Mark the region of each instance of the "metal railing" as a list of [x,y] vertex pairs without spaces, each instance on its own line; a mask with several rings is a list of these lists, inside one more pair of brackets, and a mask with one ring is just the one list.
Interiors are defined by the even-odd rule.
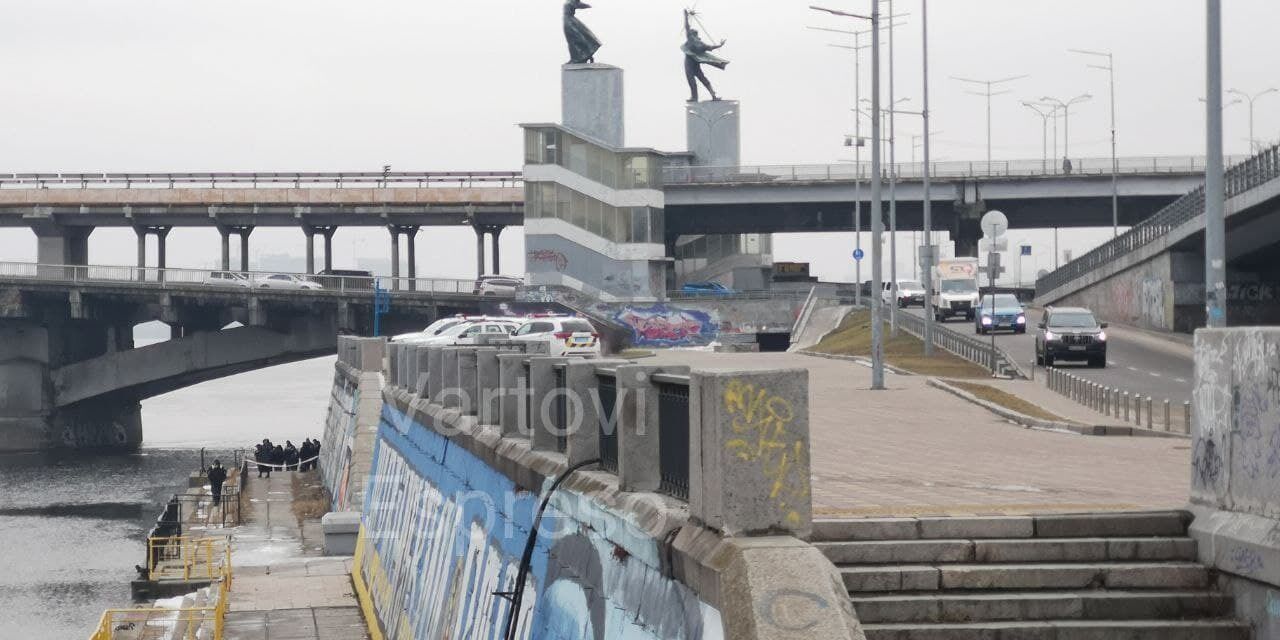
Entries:
[[687,500],[689,493],[690,436],[689,395],[689,377],[666,374],[656,374],[651,377],[657,387],[659,422],[659,460],[660,482],[659,491],[682,500]]
[[[1173,230],[1203,215],[1205,202],[1205,188],[1200,186],[1136,225],[1129,230],[1041,278],[1036,281],[1037,296],[1043,295],[1140,248],[1164,238]],[[1274,146],[1226,169],[1224,184],[1226,197],[1231,198],[1280,177],[1280,146]]]
[[[735,166],[670,166],[664,168],[664,183],[668,185],[734,183],[810,182],[866,180],[872,175],[869,162],[851,163],[836,164]],[[1069,171],[1061,164],[1038,159],[983,162],[947,161],[929,163],[930,175],[935,178],[988,178],[1111,175],[1113,161],[1109,158],[1071,159],[1072,166]],[[1132,175],[1204,173],[1205,163],[1203,156],[1173,156],[1169,157],[1137,157],[1117,159],[1118,173]],[[882,175],[886,177],[894,173],[901,179],[917,179],[923,177],[924,163],[900,163],[882,169]],[[1228,162],[1242,160],[1247,156],[1230,156]]]
[[151,538],[147,540],[148,556],[153,564],[148,573],[151,580],[177,579],[184,580],[213,580],[221,577],[223,570],[230,565],[230,543],[227,537],[207,537],[173,536]]
[[793,301],[805,298],[809,295],[809,289],[767,289],[769,290],[719,291],[690,291],[680,290],[668,291],[666,295],[668,300],[784,300]]
[[[164,638],[168,640],[223,640],[226,614],[229,607],[230,593],[233,582],[233,571],[229,544],[224,540],[221,548],[222,560],[210,580],[216,585],[208,591],[213,600],[211,604],[170,609],[155,607],[106,610],[89,640],[134,640],[154,638]],[[198,549],[200,545],[188,545]]]
[[[933,324],[933,342],[935,346],[989,370],[1016,377],[1025,377],[1013,358],[998,346],[993,347],[989,340],[985,340],[953,330],[940,321]],[[919,338],[923,338],[924,330],[924,318],[908,313],[898,313],[899,326],[905,331]]]
[[[1190,401],[1183,401],[1179,406],[1182,421],[1175,420],[1171,400],[1165,397],[1158,406],[1154,397],[1149,395],[1144,398],[1141,393],[1125,391],[1117,387],[1108,387],[1092,381],[1061,368],[1051,366],[1046,369],[1045,384],[1051,390],[1092,410],[1140,428],[1144,427],[1149,430],[1179,433],[1190,436],[1192,415]],[[1157,408],[1162,409],[1162,420],[1156,417]]]
[[432,294],[477,294],[475,280],[429,278],[340,276],[254,271],[225,271],[218,269],[159,268],[126,266],[90,265],[65,265],[10,262],[0,262],[0,280],[25,280],[76,283],[146,285],[165,289],[178,288],[200,288],[210,291],[260,291],[274,293],[286,291],[309,295],[344,294],[373,294],[375,283],[399,294],[413,293]]
[[517,187],[524,182],[520,171],[364,172],[226,172],[152,173],[0,173],[0,188],[124,188],[204,188],[233,187],[246,188],[269,187],[370,188],[408,188],[488,186]]
[[601,468],[614,474],[618,474],[618,425],[616,413],[616,404],[618,395],[616,377],[612,371],[597,370],[600,411],[599,429]]

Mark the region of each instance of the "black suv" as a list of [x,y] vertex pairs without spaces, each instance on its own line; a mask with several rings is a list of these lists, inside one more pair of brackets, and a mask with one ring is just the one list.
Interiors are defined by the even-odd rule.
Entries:
[[1086,360],[1091,367],[1105,367],[1107,348],[1106,323],[1099,323],[1090,311],[1084,308],[1054,307],[1046,309],[1036,337],[1036,364],[1051,366],[1058,360]]

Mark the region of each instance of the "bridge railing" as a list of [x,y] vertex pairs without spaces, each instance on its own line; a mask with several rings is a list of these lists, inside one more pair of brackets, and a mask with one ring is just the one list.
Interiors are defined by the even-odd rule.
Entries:
[[143,268],[131,266],[91,265],[65,265],[12,262],[0,262],[0,280],[27,280],[69,283],[120,284],[146,285],[162,288],[199,288],[211,291],[237,291],[266,290],[274,292],[283,290],[322,295],[326,293],[373,295],[375,283],[398,294],[476,294],[476,280],[430,278],[338,276],[256,271],[244,272],[213,269],[160,268]]
[[[850,163],[837,164],[736,166],[673,166],[664,168],[664,180],[666,185],[695,184],[839,181],[867,180],[871,175],[870,162]],[[1067,176],[1102,176],[1112,174],[1112,162],[1110,158],[1073,159],[1070,171],[1058,163],[1036,159],[983,162],[943,161],[929,163],[931,177],[942,179],[951,178],[980,178]],[[1117,173],[1137,175],[1203,173],[1205,166],[1204,158],[1195,156],[1174,157],[1134,157],[1117,159]],[[924,163],[899,163],[893,166],[899,179],[916,179],[923,177]],[[890,176],[890,166],[881,171],[885,177]],[[1234,156],[1229,161],[1243,160],[1245,156]]]
[[403,172],[215,172],[167,173],[0,173],[0,188],[125,188],[255,188],[259,187],[382,188],[472,187],[479,186],[518,187],[524,182],[521,171]]
[[[1037,280],[1036,287],[1037,297],[1046,294],[1098,268],[1162,238],[1174,229],[1204,214],[1205,188],[1201,185],[1122,234]],[[1280,146],[1273,146],[1230,167],[1225,174],[1224,186],[1226,198],[1231,198],[1280,177]]]

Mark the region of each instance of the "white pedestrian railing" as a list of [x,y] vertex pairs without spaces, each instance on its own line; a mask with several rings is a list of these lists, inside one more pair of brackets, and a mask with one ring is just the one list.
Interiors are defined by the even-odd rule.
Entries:
[[138,267],[134,266],[40,264],[19,262],[0,262],[0,280],[98,284],[127,284],[172,289],[198,288],[213,291],[246,291],[293,292],[316,295],[337,294],[354,295],[365,294],[372,295],[376,284],[394,294],[477,294],[476,281],[460,279],[346,276],[255,271],[243,272],[235,270]]
[[403,172],[390,170],[369,172],[207,172],[183,173],[0,173],[0,189],[33,188],[127,188],[254,188],[258,187],[383,188],[473,187],[517,187],[523,184],[522,171]]

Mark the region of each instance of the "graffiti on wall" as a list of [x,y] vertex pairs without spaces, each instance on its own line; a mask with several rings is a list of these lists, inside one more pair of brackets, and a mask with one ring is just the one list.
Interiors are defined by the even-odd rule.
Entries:
[[531,267],[537,263],[547,264],[553,267],[558,272],[562,272],[567,268],[569,261],[566,255],[562,252],[548,249],[539,249],[527,251],[527,262]]
[[331,509],[338,511],[346,510],[351,502],[347,492],[357,424],[357,410],[360,396],[358,385],[339,373],[333,387],[321,450],[319,467],[323,482],[332,497]]
[[633,332],[632,343],[638,346],[655,346],[660,347],[706,345],[714,341],[718,333],[719,323],[710,313],[688,309],[682,309],[662,304],[656,304],[649,307],[625,307],[615,313],[614,320],[620,324],[629,328]]
[[[503,639],[510,602],[494,593],[513,591],[522,554],[539,496],[520,489],[506,476],[461,447],[450,447],[445,437],[417,423],[390,405],[383,412],[364,511],[362,535],[355,561],[361,590],[368,593],[389,640],[460,638],[494,640]],[[546,513],[524,592],[517,638],[722,640],[723,634],[719,613],[686,587],[662,574],[659,546],[631,520],[586,497],[561,488]],[[391,423],[409,424],[407,429],[395,429]]]
[[798,525],[801,519],[795,505],[810,500],[810,480],[806,472],[808,451],[804,437],[791,431],[797,413],[787,399],[764,388],[748,382],[733,380],[726,386],[723,396],[726,411],[732,419],[731,427],[736,437],[727,440],[725,445],[733,455],[744,462],[758,464],[763,476],[769,484],[769,498],[790,525]]

